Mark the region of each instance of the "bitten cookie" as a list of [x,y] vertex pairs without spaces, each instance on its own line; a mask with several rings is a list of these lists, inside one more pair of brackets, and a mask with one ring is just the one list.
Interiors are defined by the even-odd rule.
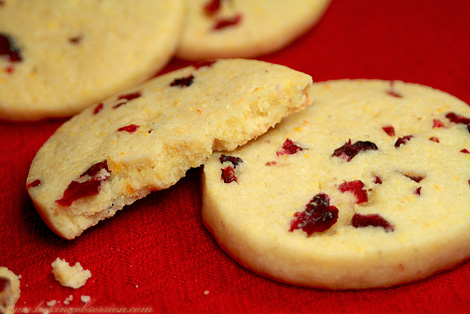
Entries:
[[21,293],[20,288],[20,277],[13,273],[12,271],[5,267],[0,267],[0,310],[3,314],[3,310],[11,311],[17,302],[19,298]]
[[329,4],[331,0],[295,0],[291,1],[275,0],[266,1],[259,0],[186,0],[188,10],[183,35],[176,55],[180,58],[190,60],[200,60],[216,58],[243,57],[252,57],[276,51],[290,43],[314,25],[321,17]]
[[86,109],[60,127],[38,152],[32,163],[27,180],[27,189],[40,214],[53,230],[61,236],[70,239],[80,235],[82,231],[103,219],[114,215],[116,211],[153,191],[166,188],[177,182],[189,168],[200,166],[214,150],[231,150],[260,135],[287,115],[310,104],[311,77],[283,66],[252,60],[235,59],[205,62],[154,78],[140,86]]
[[258,273],[280,281],[299,285],[335,289],[357,289],[390,286],[421,279],[453,266],[470,257],[470,106],[452,96],[431,88],[409,83],[372,80],[342,80],[313,84],[313,105],[290,116],[263,136],[232,152],[215,154],[205,163],[203,177],[203,220],[223,248],[242,264]]
[[96,102],[141,83],[162,68],[173,55],[181,33],[184,17],[184,0],[146,0],[142,1],[126,0],[115,1],[107,0],[98,1],[92,0],[71,1],[51,0],[35,1],[7,0],[0,3],[0,118],[14,120],[34,120],[44,118],[69,116]]

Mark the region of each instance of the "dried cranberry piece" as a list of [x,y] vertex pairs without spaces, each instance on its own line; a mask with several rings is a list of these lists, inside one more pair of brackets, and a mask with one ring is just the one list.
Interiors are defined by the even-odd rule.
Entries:
[[401,145],[405,145],[412,137],[413,139],[413,135],[409,135],[402,137],[397,139],[397,140],[394,145],[396,147],[394,148],[398,148]]
[[209,67],[217,61],[215,60],[210,60],[206,61],[202,61],[195,64],[193,66],[196,70],[199,69],[203,67]]
[[237,179],[234,168],[232,166],[228,166],[225,168],[221,169],[222,172],[221,177],[225,183],[237,182]]
[[268,162],[264,165],[268,166],[272,166],[277,164],[277,162],[275,161],[272,161]]
[[328,229],[335,224],[338,218],[338,209],[334,206],[330,206],[330,199],[328,195],[323,193],[319,193],[313,197],[311,201],[305,206],[307,208],[302,212],[298,212],[294,214],[294,218],[291,222],[290,233],[296,229],[301,229],[309,235],[310,235],[316,232],[322,232]]
[[209,0],[204,7],[204,13],[209,16],[215,15],[219,10],[221,5],[221,0]]
[[370,150],[378,150],[377,146],[373,143],[369,141],[358,141],[353,144],[351,144],[351,140],[349,138],[349,141],[345,143],[342,147],[336,149],[332,155],[346,160],[348,162],[353,158],[360,152]]
[[139,92],[129,93],[131,94],[125,94],[118,96],[117,100],[124,99],[130,101],[137,98],[141,97],[141,92],[137,91]]
[[174,87],[175,86],[183,87],[187,87],[191,85],[193,83],[194,77],[191,73],[189,76],[180,78],[175,78],[170,84],[170,86]]
[[416,175],[416,176],[404,174],[404,176],[418,183],[422,181],[424,178],[424,176],[420,176]]
[[221,154],[219,158],[219,161],[222,163],[227,162],[227,161],[232,163],[234,167],[234,168],[244,161],[239,157],[232,156],[228,156],[223,154]]
[[417,195],[421,195],[421,191],[422,187],[418,187],[415,191],[414,193]]
[[382,184],[383,183],[381,178],[379,176],[375,176],[375,178],[374,183],[377,184]]
[[463,149],[459,152],[470,154],[470,153],[467,149]]
[[441,128],[445,127],[444,123],[441,120],[437,119],[433,119],[433,128]]
[[440,143],[440,141],[438,137],[430,137],[429,140],[437,143]]
[[276,152],[277,157],[278,156],[282,155],[287,154],[291,155],[303,150],[305,149],[295,144],[291,139],[287,138],[283,144],[282,149]]
[[233,17],[221,19],[216,20],[212,28],[214,30],[220,30],[225,28],[234,26],[240,23],[242,19],[242,15],[241,14],[237,14],[233,16]]
[[104,106],[103,103],[100,103],[94,108],[93,113],[94,114],[96,115],[98,113],[102,110]]
[[93,165],[86,171],[79,176],[82,177],[87,176],[94,177],[103,169],[109,174],[108,163],[107,165],[107,160],[104,160],[104,161],[97,163]]
[[386,132],[386,134],[393,137],[394,135],[395,137],[395,130],[393,126],[389,125],[385,126],[381,128]]
[[85,178],[85,181],[72,181],[64,192],[63,197],[55,202],[62,206],[68,207],[75,201],[81,198],[97,195],[99,192],[102,182],[106,181],[110,176],[110,172],[108,168],[107,161],[105,160],[93,165],[90,168],[80,175],[80,178]]
[[38,179],[37,179],[33,181],[28,184],[27,184],[26,188],[27,186],[27,189],[39,186],[41,183],[42,182]]
[[73,44],[74,45],[78,45],[82,40],[82,36],[78,35],[80,36],[71,37],[68,39],[69,43]]
[[357,213],[353,216],[352,220],[352,224],[355,228],[359,228],[371,226],[376,227],[380,227],[384,228],[386,232],[394,231],[394,227],[386,220],[378,214],[362,215]]
[[368,196],[367,192],[364,188],[364,184],[363,182],[359,180],[355,180],[355,181],[346,182],[346,181],[339,186],[339,190],[343,193],[347,192],[351,192],[356,198],[356,204],[358,204],[363,203],[368,201]]
[[127,104],[127,101],[123,101],[121,102],[120,102],[112,106],[114,107],[111,108],[116,109],[122,106],[123,105]]
[[23,60],[23,59],[20,48],[16,45],[12,37],[4,33],[0,33],[0,56],[8,56],[10,62],[19,62]]
[[127,133],[132,133],[138,130],[136,129],[139,129],[139,126],[134,124],[130,124],[130,125],[125,126],[118,129],[117,131],[121,132],[124,131],[129,132]]
[[461,115],[456,114],[452,112],[450,112],[446,114],[446,118],[448,118],[451,122],[459,124],[466,124],[466,125],[470,124],[470,118],[465,117]]

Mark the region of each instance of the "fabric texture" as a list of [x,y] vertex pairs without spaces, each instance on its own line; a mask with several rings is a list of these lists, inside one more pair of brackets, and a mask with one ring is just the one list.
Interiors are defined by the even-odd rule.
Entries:
[[[357,291],[330,291],[290,286],[261,277],[242,267],[222,250],[201,222],[200,168],[190,170],[182,180],[169,189],[156,192],[126,208],[111,219],[102,222],[73,241],[64,240],[52,233],[36,212],[26,192],[25,183],[30,163],[39,148],[65,120],[48,120],[32,123],[0,122],[0,266],[5,266],[21,277],[21,295],[16,309],[28,309],[30,313],[42,311],[120,312],[268,313],[467,313],[470,309],[470,264],[467,260],[459,266],[422,281],[392,288]],[[281,51],[258,59],[285,65],[313,76],[314,81],[349,78],[400,80],[426,85],[443,90],[470,104],[469,74],[470,70],[470,4],[468,0],[432,1],[412,0],[405,1],[385,0],[334,0],[319,23],[303,36]],[[84,286],[78,290],[62,287],[52,276],[51,264],[58,256],[73,265],[78,262],[93,275]],[[174,59],[163,72],[183,67],[189,63]],[[81,301],[81,296],[90,296],[90,302],[86,304]]]

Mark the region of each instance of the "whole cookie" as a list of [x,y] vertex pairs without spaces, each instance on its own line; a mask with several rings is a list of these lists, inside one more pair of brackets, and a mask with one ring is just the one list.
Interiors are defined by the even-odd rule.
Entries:
[[116,211],[155,190],[165,189],[178,181],[189,168],[200,166],[214,150],[231,150],[260,135],[287,115],[310,104],[311,77],[283,66],[252,60],[235,59],[205,62],[157,77],[140,86],[86,109],[60,127],[38,152],[32,163],[27,180],[28,191],[40,214],[49,226],[60,236],[70,239],[80,235],[82,231],[103,219],[114,215]]
[[453,266],[470,257],[470,106],[448,94],[428,87],[409,83],[372,80],[341,80],[314,84],[312,105],[298,113],[293,114],[263,136],[229,153],[216,153],[205,163],[203,182],[203,220],[223,248],[242,264],[260,274],[291,284],[336,289],[357,289],[390,286],[421,279]]
[[272,52],[285,46],[301,35],[318,21],[328,6],[331,0],[295,0],[291,1],[275,0],[266,1],[262,0],[186,0],[187,6],[187,14],[186,23],[180,45],[177,52],[178,57],[189,60],[201,60],[215,58],[244,57],[252,57]]
[[182,30],[184,15],[184,0],[145,0],[141,1],[127,0],[116,1],[110,0],[73,0],[69,1],[55,0],[32,1],[6,0],[0,2],[0,118],[12,120],[33,120],[50,117],[60,117],[72,115],[86,107],[142,82],[162,68],[173,55]]

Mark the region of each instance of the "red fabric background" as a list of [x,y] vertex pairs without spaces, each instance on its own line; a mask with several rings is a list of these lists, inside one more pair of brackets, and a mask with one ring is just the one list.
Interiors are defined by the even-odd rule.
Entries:
[[[64,120],[29,123],[0,122],[0,266],[6,266],[21,276],[22,295],[16,307],[27,307],[33,312],[45,307],[47,301],[56,300],[61,302],[54,309],[74,307],[84,312],[105,307],[109,310],[150,308],[155,312],[228,312],[278,313],[301,312],[332,313],[464,313],[470,311],[470,263],[466,262],[454,269],[423,281],[389,289],[335,292],[289,286],[263,278],[241,267],[222,251],[200,222],[200,169],[191,170],[186,177],[170,189],[154,193],[93,228],[74,241],[60,239],[48,229],[34,209],[24,188],[29,166],[37,150]],[[376,78],[420,83],[446,91],[470,104],[470,0],[334,0],[318,25],[282,51],[258,58],[312,74],[315,81],[348,78]],[[58,256],[72,263],[79,262],[94,274],[85,286],[77,290],[62,287],[52,277],[50,264]],[[168,71],[187,65],[184,61],[173,60],[164,71]],[[92,297],[92,304],[84,308],[80,300],[81,294]],[[75,296],[69,306],[62,304],[69,295]]]

